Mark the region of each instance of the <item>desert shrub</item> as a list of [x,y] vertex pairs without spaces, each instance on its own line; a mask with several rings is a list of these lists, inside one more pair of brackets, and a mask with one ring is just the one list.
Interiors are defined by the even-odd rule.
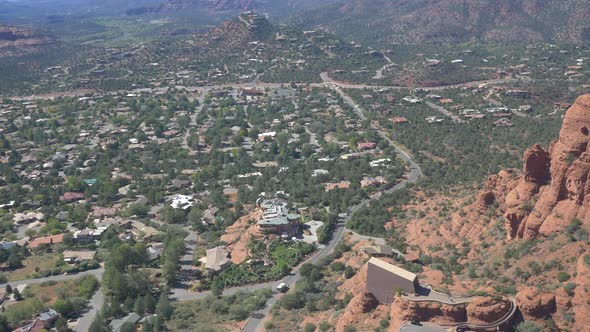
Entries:
[[562,271],[558,274],[557,278],[559,282],[564,282],[570,279],[571,276],[566,272]]

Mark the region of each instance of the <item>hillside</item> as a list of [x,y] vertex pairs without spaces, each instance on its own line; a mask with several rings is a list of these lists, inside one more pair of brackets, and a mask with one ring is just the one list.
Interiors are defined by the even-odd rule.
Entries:
[[307,28],[322,25],[342,35],[374,42],[403,43],[488,41],[501,42],[512,42],[557,41],[582,44],[590,42],[590,3],[578,0],[549,0],[545,1],[527,0],[503,0],[497,1],[475,0],[424,0],[414,1],[392,0],[349,0],[344,3],[327,5],[317,9],[307,10],[291,18],[290,22]]
[[558,328],[582,331],[588,323],[590,304],[583,299],[590,284],[590,262],[588,234],[590,227],[588,208],[589,165],[588,160],[588,115],[590,111],[590,95],[579,97],[566,114],[558,140],[552,143],[547,151],[536,144],[524,154],[522,171],[508,169],[490,177],[483,191],[476,195],[471,192],[449,190],[446,194],[430,196],[417,193],[415,202],[404,208],[412,217],[408,219],[395,218],[386,226],[390,229],[405,228],[408,251],[419,255],[426,266],[421,274],[425,282],[458,294],[489,289],[499,293],[515,295],[523,318],[550,326],[555,323]]
[[[228,13],[233,14],[249,11],[269,12],[279,16],[285,16],[291,13],[293,10],[307,8],[314,8],[318,6],[316,2],[308,0],[207,0],[165,0],[158,6],[140,7],[127,10],[127,15],[162,14],[174,14],[178,13],[182,14],[183,11],[196,12],[202,11],[212,16],[223,15]],[[323,4],[331,3],[332,1],[323,2]]]

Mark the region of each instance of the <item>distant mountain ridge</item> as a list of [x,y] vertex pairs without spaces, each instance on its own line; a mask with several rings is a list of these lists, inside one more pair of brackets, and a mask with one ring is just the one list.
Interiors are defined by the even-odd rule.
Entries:
[[161,5],[154,7],[143,7],[131,9],[127,11],[127,15],[139,15],[151,13],[167,13],[198,9],[216,12],[223,12],[227,11],[234,12],[239,12],[257,10],[265,10],[270,8],[274,5],[272,4],[281,3],[287,4],[288,0],[281,0],[277,1],[269,0],[165,0]]
[[346,0],[341,3],[331,4],[307,10],[291,18],[289,22],[306,28],[322,25],[339,34],[358,39],[396,43],[451,42],[482,41],[515,42],[556,41],[580,44],[590,43],[590,2],[581,0],[418,0],[411,1],[401,0]]
[[[265,12],[278,10],[281,15],[285,15],[292,10],[317,7],[318,3],[314,0],[165,0],[161,5],[153,7],[140,7],[127,10],[127,15],[140,15],[154,13],[170,13],[189,10],[205,10],[213,12],[229,12],[260,11]],[[321,2],[321,5],[342,1],[343,0],[329,0]]]

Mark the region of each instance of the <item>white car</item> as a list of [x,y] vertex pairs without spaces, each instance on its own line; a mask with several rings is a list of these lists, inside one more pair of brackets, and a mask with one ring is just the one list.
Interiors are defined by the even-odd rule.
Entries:
[[282,283],[277,286],[277,290],[281,292],[286,292],[288,290],[288,286],[284,282]]

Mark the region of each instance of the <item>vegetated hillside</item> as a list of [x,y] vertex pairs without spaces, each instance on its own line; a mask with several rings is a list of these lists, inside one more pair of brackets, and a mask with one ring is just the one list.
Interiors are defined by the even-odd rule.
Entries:
[[406,232],[406,244],[409,252],[418,253],[425,264],[423,275],[425,281],[440,288],[447,288],[455,293],[488,290],[505,294],[516,295],[517,303],[524,319],[542,323],[551,330],[584,331],[590,322],[590,303],[587,299],[590,282],[590,248],[589,233],[590,229],[589,196],[590,156],[588,151],[590,120],[590,94],[579,98],[566,113],[558,140],[552,143],[547,151],[536,144],[524,154],[522,172],[515,170],[504,170],[490,177],[484,190],[476,198],[471,194],[462,193],[450,198],[443,195],[418,195],[416,202],[405,208],[410,218],[394,218],[388,227],[392,229],[404,228]]
[[590,43],[590,3],[582,0],[501,0],[496,1],[478,0],[348,0],[343,3],[329,5],[304,11],[292,17],[290,22],[307,28],[320,25],[326,26],[337,33],[361,40],[397,43],[446,42],[485,41],[520,42],[529,42],[542,40],[572,43]]
[[[222,14],[227,12],[232,13],[238,13],[246,11],[251,11],[272,12],[273,14],[286,15],[293,9],[297,9],[317,7],[317,2],[309,0],[165,0],[160,6],[140,7],[128,10],[127,15],[159,14],[164,13],[178,13],[184,11],[205,11],[212,15],[216,13]],[[334,1],[328,1],[321,4],[330,3]]]
[[244,13],[239,16],[226,21],[217,26],[208,32],[203,39],[211,42],[209,47],[223,51],[229,51],[241,48],[245,46],[250,42],[260,41],[264,41],[272,37],[275,30],[274,26],[262,16],[252,13]]

